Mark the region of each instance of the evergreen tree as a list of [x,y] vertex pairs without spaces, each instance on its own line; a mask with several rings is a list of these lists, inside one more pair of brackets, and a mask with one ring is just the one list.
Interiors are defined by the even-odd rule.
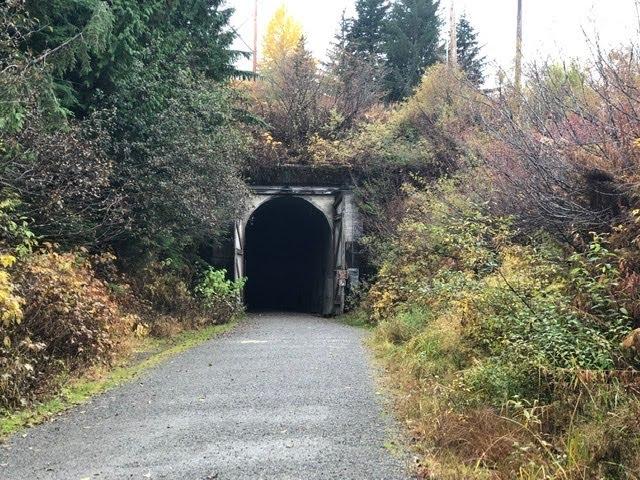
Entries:
[[[233,64],[239,53],[230,49],[236,35],[228,26],[233,10],[223,7],[224,0],[177,0],[171,3],[160,0],[114,0],[107,2],[100,0],[54,0],[46,2],[38,0],[26,0],[27,12],[43,26],[31,35],[27,47],[36,53],[54,50],[55,54],[49,60],[54,66],[58,95],[64,106],[77,113],[84,113],[91,107],[95,107],[96,94],[113,94],[117,81],[128,76],[134,63],[140,61],[144,51],[153,43],[158,58],[163,57],[172,63],[176,69],[187,68],[200,72],[212,80],[221,80],[235,73]],[[70,39],[75,39],[72,49],[66,46]]]
[[328,51],[328,61],[323,65],[326,72],[333,77],[340,78],[344,77],[348,72],[352,58],[356,55],[349,47],[349,36],[351,23],[350,19],[346,18],[344,10],[340,20],[339,28]]
[[[99,231],[98,214],[110,219],[114,210],[99,203],[92,211],[66,192],[75,184],[94,192],[92,176],[102,165],[101,187],[118,199],[123,211],[116,225],[127,225],[117,240],[133,252],[151,248],[170,256],[220,233],[238,205],[236,193],[243,191],[240,169],[247,138],[239,127],[242,116],[235,93],[221,81],[236,73],[233,64],[238,53],[230,49],[235,36],[228,22],[233,11],[224,7],[224,0],[49,0],[21,0],[11,3],[24,5],[24,15],[11,14],[11,18],[28,18],[35,24],[23,34],[10,36],[0,34],[0,51],[19,49],[34,79],[29,79],[30,90],[39,94],[38,103],[27,103],[34,93],[16,90],[17,80],[0,68],[0,93],[17,91],[11,112],[0,107],[0,135],[3,123],[19,133],[27,125],[31,134],[27,139],[17,138],[14,143],[24,142],[24,151],[30,153],[13,158],[15,191],[26,191],[20,182],[29,182],[39,189],[24,199],[31,217],[45,217],[31,212],[49,213],[54,203],[76,207],[52,217],[58,240],[62,234],[87,237],[104,238],[108,235]],[[57,158],[74,157],[62,147],[68,142],[79,164],[63,178]],[[49,134],[64,138],[65,120],[78,134],[67,142],[59,140],[60,150],[50,148]],[[53,106],[57,123],[44,125],[41,118],[44,101]],[[100,140],[92,157],[88,149],[80,148],[83,132]],[[0,3],[0,20],[12,12]],[[33,176],[38,169],[48,184]],[[62,127],[52,134],[48,131],[58,126]],[[60,192],[67,196],[59,197],[51,192]]]
[[329,98],[333,99],[334,118],[335,133],[339,133],[352,127],[361,114],[382,98],[380,80],[382,76],[380,71],[369,58],[353,51],[350,47],[349,42],[350,22],[343,12],[339,28],[328,54],[328,61],[324,65],[324,73],[323,77],[324,89]]
[[470,81],[478,86],[482,85],[484,81],[484,75],[483,71],[487,58],[481,55],[481,48],[477,40],[478,35],[466,16],[464,14],[460,19],[457,28],[457,54],[458,62],[463,71],[465,71]]
[[419,82],[426,68],[439,60],[441,48],[439,42],[441,21],[438,15],[439,0],[399,0],[394,4],[390,14],[386,38],[386,57],[388,101],[398,101],[410,95],[413,89]]
[[350,20],[348,26],[348,32],[347,39],[353,53],[361,55],[377,63],[381,61],[384,53],[384,35],[389,7],[387,0],[356,0],[356,17]]

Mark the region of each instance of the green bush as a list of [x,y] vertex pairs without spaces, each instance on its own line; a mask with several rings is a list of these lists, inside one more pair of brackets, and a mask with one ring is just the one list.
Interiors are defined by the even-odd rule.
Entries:
[[206,315],[210,317],[214,323],[226,321],[239,313],[242,309],[242,293],[245,283],[245,279],[241,279],[233,281],[227,279],[227,273],[225,269],[217,270],[209,266],[203,273],[199,282],[195,289],[195,292],[204,310]]

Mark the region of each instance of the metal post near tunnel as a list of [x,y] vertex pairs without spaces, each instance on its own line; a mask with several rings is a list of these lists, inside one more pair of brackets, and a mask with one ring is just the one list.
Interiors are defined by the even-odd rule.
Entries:
[[345,203],[343,194],[340,192],[336,195],[333,207],[333,257],[334,261],[333,270],[333,308],[332,315],[339,315],[344,312],[345,302],[345,290],[347,278],[345,245],[344,232],[344,223]]
[[234,279],[237,281],[245,277],[244,243],[245,245],[244,236],[244,222],[236,220],[234,227]]

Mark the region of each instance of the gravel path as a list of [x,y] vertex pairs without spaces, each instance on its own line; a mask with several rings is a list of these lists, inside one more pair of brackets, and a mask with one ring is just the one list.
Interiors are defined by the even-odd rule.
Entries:
[[404,480],[404,460],[396,458],[383,445],[392,438],[390,420],[383,415],[380,398],[376,395],[370,364],[361,344],[363,331],[330,320],[295,314],[264,314],[250,317],[234,331],[178,356],[133,382],[107,393],[51,422],[19,434],[0,447],[0,478],[4,480],[65,479],[183,479],[188,480],[279,479]]

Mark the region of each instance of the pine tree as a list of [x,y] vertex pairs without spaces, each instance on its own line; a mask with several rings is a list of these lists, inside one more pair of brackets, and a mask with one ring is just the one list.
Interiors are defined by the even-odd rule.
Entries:
[[348,27],[348,33],[347,38],[353,53],[361,55],[377,63],[381,61],[384,51],[384,35],[389,7],[386,0],[356,0],[356,17],[350,20]]
[[366,56],[356,53],[351,49],[348,37],[351,24],[343,12],[338,32],[335,37],[328,54],[328,60],[324,65],[323,83],[325,92],[334,101],[333,108],[337,115],[334,119],[335,130],[342,131],[351,128],[361,115],[381,98],[381,71]]
[[159,0],[112,0],[108,2],[101,0],[59,0],[53,1],[25,0],[26,11],[43,26],[29,36],[26,46],[36,54],[54,51],[47,59],[54,67],[57,92],[63,105],[78,114],[84,113],[95,100],[96,93],[109,94],[116,90],[115,82],[128,76],[133,64],[140,61],[140,57],[145,50],[150,48],[173,64],[176,70],[183,68],[197,70],[212,80],[224,80],[237,72],[233,64],[240,53],[230,49],[236,35],[228,26],[233,10],[224,6],[224,0],[177,0],[170,2]]
[[487,58],[481,55],[481,48],[477,39],[478,34],[472,26],[467,17],[464,14],[460,19],[457,28],[457,52],[458,62],[460,66],[466,73],[470,81],[479,86],[484,83],[484,75],[483,71]]
[[349,35],[351,24],[351,20],[346,18],[343,10],[338,30],[328,51],[328,60],[324,65],[325,70],[335,76],[342,77],[348,70],[350,61],[353,56],[353,52],[349,49]]
[[391,10],[386,37],[386,57],[388,100],[393,101],[398,101],[410,95],[413,89],[419,82],[426,68],[439,60],[441,52],[439,41],[441,21],[438,16],[439,0],[398,0]]

